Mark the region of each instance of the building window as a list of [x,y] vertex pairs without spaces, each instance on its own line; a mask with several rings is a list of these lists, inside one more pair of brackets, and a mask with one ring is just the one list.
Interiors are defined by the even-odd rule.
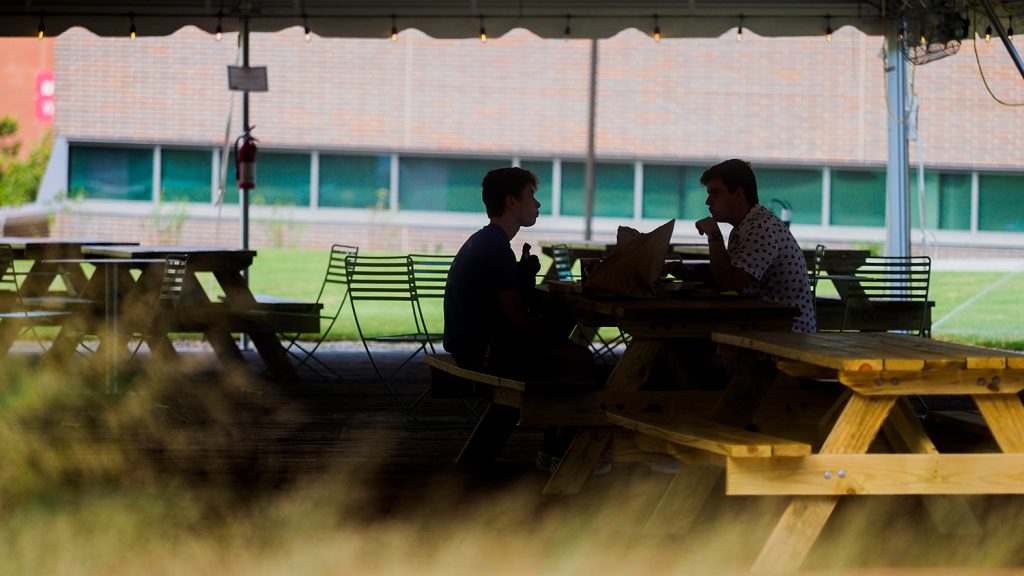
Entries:
[[538,182],[538,187],[535,198],[541,203],[540,214],[552,215],[553,170],[553,166],[551,161],[543,161],[523,160],[520,164],[521,167],[532,172],[537,176]]
[[771,200],[776,199],[787,202],[792,207],[792,222],[796,224],[821,225],[822,201],[822,174],[820,170],[763,168],[757,168],[755,172],[758,190],[759,203],[774,210]]
[[400,157],[399,194],[399,207],[404,210],[471,212],[485,212],[481,196],[481,182],[488,171],[498,168],[511,166],[511,161],[494,160]]
[[[269,152],[261,151],[256,159],[256,173],[255,188],[250,191],[251,205],[310,206],[310,155],[306,153]],[[229,154],[229,163],[226,181],[225,203],[238,203],[238,190],[235,169],[234,154]]]
[[981,174],[979,178],[979,230],[990,231],[1011,231],[1020,232],[1024,231],[1024,176],[991,174]]
[[211,187],[212,159],[211,152],[207,150],[165,149],[161,151],[160,166],[161,192],[160,196],[162,201],[176,201],[210,203],[211,199]]
[[147,148],[122,148],[74,145],[70,147],[69,170],[69,196],[96,199],[151,201],[153,184],[153,151]]
[[[633,164],[599,163],[595,166],[594,216],[607,217],[630,218],[633,214],[634,178],[635,169]],[[568,216],[584,216],[584,176],[585,164],[578,162],[562,162],[561,194],[561,214]]]
[[372,208],[387,209],[390,195],[390,156],[346,156],[321,154],[319,162],[319,207]]
[[863,226],[883,227],[885,223],[886,199],[886,172],[880,171],[831,170],[831,194],[830,223],[834,225]]
[[643,164],[643,217],[662,219],[676,218],[691,220],[698,220],[708,215],[705,203],[707,197],[705,188],[699,181],[701,171],[694,167],[651,164]]
[[[971,213],[971,178],[969,174],[959,173],[942,173],[925,171],[925,224],[928,229],[970,230]],[[911,227],[919,229],[921,224],[919,215],[920,211],[920,203],[918,199],[918,181],[916,171],[912,171],[910,177],[910,193]]]

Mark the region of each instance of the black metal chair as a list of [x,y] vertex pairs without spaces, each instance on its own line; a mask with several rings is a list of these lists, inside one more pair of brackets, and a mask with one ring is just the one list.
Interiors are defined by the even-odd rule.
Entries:
[[929,291],[931,259],[926,256],[892,257],[870,256],[863,260],[852,275],[821,276],[832,281],[843,303],[843,315],[840,331],[897,331],[914,333],[921,336],[930,337]]

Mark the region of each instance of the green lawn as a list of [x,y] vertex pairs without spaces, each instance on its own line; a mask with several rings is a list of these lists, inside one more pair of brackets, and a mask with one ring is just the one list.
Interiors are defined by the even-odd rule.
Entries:
[[[933,312],[934,336],[938,338],[1015,349],[1024,349],[1024,308],[1020,304],[1020,294],[1024,293],[1024,273],[935,272],[932,276],[931,298],[936,304]],[[254,292],[301,300],[313,300],[317,295],[328,257],[328,251],[260,249],[251,271],[251,285]],[[371,329],[374,334],[405,332],[411,314],[403,303],[393,303],[374,307],[364,318],[360,309],[364,329]],[[330,339],[359,339],[349,309],[330,333]],[[441,326],[441,302],[437,301],[426,305],[428,326]],[[337,307],[338,297],[332,295],[325,299],[325,310]],[[546,268],[547,264],[542,258],[542,266]]]

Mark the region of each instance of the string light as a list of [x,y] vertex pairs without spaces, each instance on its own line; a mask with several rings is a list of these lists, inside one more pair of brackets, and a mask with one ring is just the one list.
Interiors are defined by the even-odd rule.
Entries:
[[564,30],[564,36],[568,39],[571,35],[571,15],[567,13],[566,18],[566,24]]
[[739,20],[739,24],[737,32],[737,36],[736,38],[737,42],[742,42],[743,38],[743,22],[744,18],[743,15],[740,15]]
[[304,38],[306,43],[310,43],[312,39],[312,32],[310,26],[309,26],[307,17],[303,15],[304,27]]
[[992,29],[991,25],[990,25],[986,28],[985,33],[985,42],[988,43],[991,41]]
[[218,22],[215,34],[215,39],[219,42],[222,38],[223,33],[222,20],[222,16],[220,13],[218,16]]
[[830,16],[826,16],[827,24],[825,34],[825,38],[827,42],[832,42],[833,31],[830,20]]
[[480,21],[479,35],[482,43],[487,43],[487,35],[486,30],[484,24],[484,18],[482,15],[479,17]]
[[42,14],[40,14],[40,19],[37,32],[38,36],[40,40],[44,39],[45,35],[45,31],[44,18]]
[[130,23],[129,36],[131,40],[135,40],[137,35],[136,25],[135,24],[133,15],[130,15]]
[[391,17],[392,24],[391,29],[391,42],[398,42],[398,31],[396,23],[396,15],[392,14]]
[[662,37],[659,22],[659,18],[656,13],[654,16],[654,24],[653,37],[656,42],[660,42]]

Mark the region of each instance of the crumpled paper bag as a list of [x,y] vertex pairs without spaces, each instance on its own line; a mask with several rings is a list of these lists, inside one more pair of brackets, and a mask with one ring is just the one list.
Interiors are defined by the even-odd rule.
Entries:
[[620,226],[617,233],[617,243],[607,256],[593,267],[584,281],[582,288],[585,293],[600,293],[642,298],[652,298],[658,295],[656,285],[664,266],[665,259],[669,253],[675,220],[673,219],[648,233],[642,233],[630,227]]

